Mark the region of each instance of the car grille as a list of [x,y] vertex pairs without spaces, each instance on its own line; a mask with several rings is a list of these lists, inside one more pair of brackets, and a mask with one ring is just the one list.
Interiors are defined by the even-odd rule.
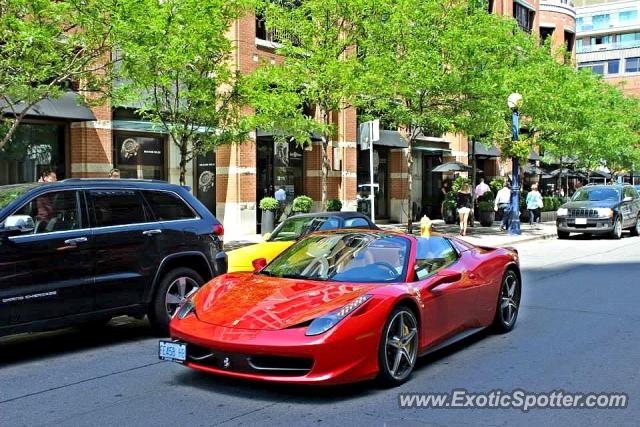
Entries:
[[573,208],[569,209],[569,217],[572,218],[598,218],[598,212],[596,209],[582,208]]
[[303,376],[310,372],[313,366],[313,360],[305,358],[264,355],[257,355],[221,352],[192,344],[187,344],[187,358],[188,362],[205,367],[211,367],[225,371],[260,374],[274,376]]

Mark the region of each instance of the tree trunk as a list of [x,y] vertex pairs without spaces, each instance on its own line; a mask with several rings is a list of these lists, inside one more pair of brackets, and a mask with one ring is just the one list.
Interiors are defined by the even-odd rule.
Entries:
[[472,149],[471,153],[472,161],[472,175],[471,184],[472,202],[472,206],[470,218],[469,217],[471,227],[474,227],[475,219],[475,215],[476,197],[475,193],[476,183],[476,178],[477,166],[475,154],[476,143],[475,139],[472,139]]
[[186,186],[186,170],[188,151],[188,141],[182,140],[180,146],[180,152],[179,173],[180,171],[179,181],[181,186]]
[[[321,169],[322,167],[321,182],[321,210],[325,212],[327,208],[328,190],[328,173],[329,169],[328,148],[331,137],[329,133],[325,131],[321,145],[322,162]],[[330,112],[327,110],[322,110],[323,118],[325,126],[329,126],[329,122],[330,120],[329,116]]]
[[412,151],[413,135],[408,139],[407,156],[407,173],[408,195],[408,208],[407,231],[410,235],[413,230],[413,215],[412,192],[413,181],[412,176],[412,170],[413,160]]

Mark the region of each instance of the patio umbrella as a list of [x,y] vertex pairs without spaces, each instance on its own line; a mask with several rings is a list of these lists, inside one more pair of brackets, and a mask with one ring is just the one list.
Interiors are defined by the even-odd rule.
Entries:
[[[463,163],[456,161],[452,161],[450,162],[444,163],[436,167],[431,171],[435,172],[470,172],[472,169],[472,167]],[[475,171],[482,172],[479,168]]]
[[531,164],[526,164],[523,169],[525,174],[534,175],[541,175],[545,172],[543,170],[536,166]]

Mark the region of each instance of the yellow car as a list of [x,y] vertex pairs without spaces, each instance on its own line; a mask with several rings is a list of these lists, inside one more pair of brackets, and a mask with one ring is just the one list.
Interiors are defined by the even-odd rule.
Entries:
[[228,260],[228,272],[247,271],[253,271],[252,262],[256,259],[265,258],[268,263],[293,244],[301,237],[314,231],[349,228],[358,229],[379,229],[365,215],[355,212],[326,212],[322,213],[303,214],[292,216],[280,224],[272,233],[268,233],[263,236],[266,241],[227,252]]

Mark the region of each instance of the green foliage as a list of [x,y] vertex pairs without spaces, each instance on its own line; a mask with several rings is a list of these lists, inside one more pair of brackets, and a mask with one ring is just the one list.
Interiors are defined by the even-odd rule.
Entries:
[[271,197],[265,197],[260,200],[259,204],[259,208],[262,210],[269,210],[274,211],[278,209],[279,205],[278,201],[275,198]]
[[336,199],[329,199],[327,202],[327,211],[333,211],[337,212],[341,211],[342,207],[342,203],[340,200]]
[[478,203],[478,208],[480,212],[493,212],[494,210],[494,204],[492,201],[480,200]]
[[488,202],[493,203],[495,197],[492,191],[488,191],[478,198],[479,203],[480,202]]
[[563,204],[563,200],[560,197],[556,196],[544,196],[543,199],[543,206],[542,211],[547,212],[551,211],[555,211]]
[[230,65],[233,61],[233,40],[225,35],[232,23],[248,11],[249,0],[229,2],[224,0],[131,0],[124,3],[126,11],[115,23],[121,62],[119,72],[123,79],[114,91],[114,105],[126,107],[134,106],[142,117],[153,122],[170,135],[180,152],[180,183],[184,184],[187,163],[196,156],[212,150],[216,145],[245,140],[251,128],[250,120],[241,114],[244,93],[242,89],[243,79]]
[[305,195],[297,196],[293,201],[292,206],[292,211],[298,213],[306,213],[310,212],[313,205],[313,199]]
[[1,0],[0,5],[0,102],[11,115],[0,115],[0,148],[6,144],[29,109],[40,100],[58,98],[76,82],[82,82],[81,90],[96,102],[100,99],[100,93],[111,79],[112,62],[108,55],[114,48],[113,26],[109,16],[119,13],[120,0],[63,0],[59,1],[39,0]]
[[489,184],[489,186],[491,189],[494,199],[497,194],[497,192],[503,188],[504,186],[504,179],[500,178],[493,178]]
[[447,198],[443,203],[444,210],[445,209],[455,209],[457,205],[456,206],[456,202],[454,198]]

